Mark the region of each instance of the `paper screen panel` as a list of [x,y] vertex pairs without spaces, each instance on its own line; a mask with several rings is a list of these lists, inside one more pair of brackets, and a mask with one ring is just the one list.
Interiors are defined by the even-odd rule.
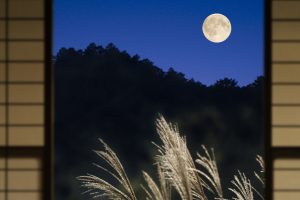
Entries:
[[[43,171],[45,166],[42,162],[42,156],[45,151],[44,123],[45,115],[44,97],[45,89],[44,81],[45,49],[44,34],[45,24],[45,5],[43,0],[7,0],[8,4],[6,8],[4,4],[5,0],[0,0],[0,141],[0,171],[4,173],[0,178],[4,176],[7,187],[0,191],[0,200],[37,200],[44,199],[43,176]],[[2,97],[7,92],[8,96]],[[46,9],[51,9],[49,5]],[[9,9],[7,13],[5,8]],[[7,88],[6,92],[3,88]]]
[[26,156],[22,155],[24,156],[20,156],[10,157],[8,159],[8,168],[11,169],[34,169],[39,170],[37,169],[42,169],[42,162],[40,157],[34,157]]
[[6,144],[6,128],[2,126],[0,126],[0,147],[3,146],[7,145]]
[[291,191],[285,192],[281,191],[283,192],[274,192],[274,198],[272,199],[277,200],[296,200],[300,199],[300,192],[295,192]]
[[273,47],[272,56],[273,61],[282,62],[282,61],[291,62],[300,61],[300,55],[299,57],[300,47],[300,43],[292,43],[286,42],[288,43],[273,43]]
[[275,85],[272,87],[272,91],[273,97],[272,95],[273,103],[274,104],[300,104],[300,85]]
[[44,122],[44,106],[9,106],[9,124],[13,125],[17,124],[18,125],[27,125],[25,124],[42,125]]
[[5,193],[4,192],[0,192],[0,199],[4,199],[3,200],[5,199]]
[[300,146],[300,128],[294,127],[274,127],[276,128],[272,128],[272,145],[276,147],[291,147]]
[[5,108],[6,110],[5,106],[1,106],[0,104],[0,125],[5,125],[6,123],[6,115]]
[[11,20],[9,23],[9,39],[34,39],[32,40],[43,39],[44,37],[44,24],[43,20]]
[[287,64],[273,64],[272,69],[272,77],[273,83],[300,83],[300,64],[291,64],[285,63]]
[[8,0],[10,1],[9,8],[9,17],[14,18],[43,18],[44,16],[44,1],[42,0]]
[[1,170],[0,171],[0,190],[4,190],[5,188],[5,171]]
[[37,171],[24,171],[20,170],[16,171],[12,170],[13,171],[10,170],[6,173],[8,173],[8,190],[33,190],[38,191],[42,189],[41,186],[41,180],[42,176],[41,175],[41,171],[35,170]]
[[4,63],[0,63],[0,82],[4,82],[6,80],[5,75],[6,75],[5,64]]
[[39,192],[9,192],[8,195],[8,200],[38,200],[42,199],[42,194]]
[[299,190],[300,192],[300,181],[299,183],[300,177],[300,170],[275,170],[274,173],[274,189],[277,190]]
[[5,10],[6,6],[6,0],[0,0],[0,18],[2,18],[6,17],[6,8]]
[[0,83],[0,104],[1,104],[5,103],[6,99],[6,86],[5,85]]
[[35,42],[9,42],[9,54],[8,56],[10,61],[43,61],[44,59],[44,44],[43,42],[39,42],[33,41]]
[[299,199],[300,191],[300,159],[294,158],[283,158],[279,159],[274,160],[274,169],[273,176],[274,180],[273,185],[274,191],[273,196],[274,194],[274,200],[294,200]]
[[300,11],[299,13],[300,7],[300,1],[295,1],[291,0],[293,1],[273,1],[272,4],[272,15],[273,19],[299,19],[300,17]]
[[5,156],[4,158],[5,154],[3,151],[0,151],[0,170],[3,170],[5,167]]
[[300,125],[300,107],[296,106],[273,106],[272,111],[272,120],[273,125],[295,126],[296,124],[296,126]]
[[292,158],[281,158],[279,159],[275,159],[274,163],[274,167],[275,171],[277,169],[300,169],[300,159]]
[[0,61],[4,61],[6,58],[6,52],[5,43],[2,41],[0,41]]
[[272,23],[272,33],[273,40],[299,40],[300,38],[300,22],[288,21],[290,22],[288,22],[277,21]]
[[5,39],[6,31],[6,25],[4,20],[0,20],[0,40],[3,39]]
[[10,63],[9,66],[10,71],[9,76],[9,81],[12,82],[43,82],[44,80],[44,64],[42,63]]
[[43,103],[44,101],[44,85],[42,84],[10,84],[8,88],[9,88],[9,93],[8,91],[9,97],[9,103]]
[[8,139],[10,147],[11,146],[43,146],[44,144],[44,128],[42,127],[10,127],[9,130]]

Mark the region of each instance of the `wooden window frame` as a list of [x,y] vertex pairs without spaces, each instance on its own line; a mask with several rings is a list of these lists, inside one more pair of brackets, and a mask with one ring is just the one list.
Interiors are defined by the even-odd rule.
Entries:
[[[9,124],[0,125],[6,127],[6,145],[0,147],[0,153],[5,159],[14,154],[15,157],[22,157],[25,151],[26,156],[33,154],[38,154],[42,161],[42,180],[41,184],[42,192],[42,200],[50,200],[54,199],[53,185],[54,171],[53,158],[54,154],[53,147],[53,132],[54,128],[53,109],[54,109],[53,102],[53,96],[52,55],[52,36],[53,0],[44,0],[43,10],[44,14],[44,18],[26,18],[26,20],[44,20],[43,32],[44,42],[43,52],[44,50],[44,61],[39,62],[33,61],[35,63],[40,63],[44,64],[44,73],[43,71],[44,81],[42,82],[45,85],[43,94],[44,102],[44,119],[43,123],[45,131],[44,132],[44,146],[40,147],[14,146],[8,146],[8,130]],[[8,79],[8,65],[11,63],[31,63],[31,60],[22,61],[24,60],[10,61],[8,53],[8,42],[26,42],[26,39],[9,39],[9,30],[8,28],[9,20],[24,20],[20,17],[9,17],[7,13],[9,9],[9,0],[4,0],[5,6],[4,11],[6,11],[4,16],[0,17],[1,21],[5,23],[5,38],[1,38],[0,41],[5,43],[5,50],[6,54],[4,54],[5,58],[0,62],[4,65],[6,76],[6,80],[0,82],[7,85],[11,83]],[[6,91],[6,102],[5,106],[9,106],[8,96]],[[5,193],[7,193],[7,176],[6,181]],[[9,170],[6,162],[4,170]],[[6,111],[7,116],[8,111]]]

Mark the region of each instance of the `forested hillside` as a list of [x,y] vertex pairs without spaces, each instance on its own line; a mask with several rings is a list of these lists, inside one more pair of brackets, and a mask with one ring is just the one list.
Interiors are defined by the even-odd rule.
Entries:
[[[225,185],[230,181],[234,173],[239,169],[252,176],[256,168],[255,155],[263,153],[263,77],[259,77],[250,84],[242,87],[233,79],[222,77],[215,84],[207,86],[197,81],[185,78],[184,74],[170,68],[167,72],[154,65],[150,60],[142,59],[137,55],[132,56],[111,44],[105,47],[91,44],[84,50],[66,49],[61,49],[55,57],[55,70],[56,134],[55,138],[56,152],[56,192],[58,200],[69,200],[87,199],[81,192],[75,177],[88,172],[94,172],[101,176],[101,171],[91,164],[99,160],[92,150],[102,148],[97,138],[101,138],[116,150],[134,182],[142,177],[140,169],[148,171],[155,169],[152,158],[155,152],[151,141],[158,142],[155,130],[154,121],[159,112],[170,121],[178,123],[181,132],[186,135],[191,152],[201,151],[201,144],[214,148],[219,164],[221,176]],[[204,68],[210,66],[198,66]]]

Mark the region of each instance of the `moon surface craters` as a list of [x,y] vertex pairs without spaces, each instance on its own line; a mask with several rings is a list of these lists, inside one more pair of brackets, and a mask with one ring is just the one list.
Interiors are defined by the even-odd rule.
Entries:
[[230,36],[231,32],[231,24],[228,18],[225,16],[221,14],[212,14],[207,17],[204,22],[202,28],[204,36],[210,41],[215,43],[219,43],[224,41]]

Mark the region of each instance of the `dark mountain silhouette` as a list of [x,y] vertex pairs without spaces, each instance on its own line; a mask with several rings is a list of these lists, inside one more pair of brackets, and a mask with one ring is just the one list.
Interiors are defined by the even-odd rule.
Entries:
[[243,87],[239,86],[236,80],[225,78],[217,81],[210,87],[192,79],[187,79],[183,73],[178,72],[171,68],[166,72],[157,67],[149,59],[141,59],[138,55],[130,56],[126,51],[121,51],[112,44],[105,47],[91,44],[84,50],[79,50],[62,48],[56,56],[55,65],[56,135],[55,139],[56,149],[56,189],[57,199],[70,199],[75,200],[88,198],[83,196],[75,177],[90,172],[103,176],[102,172],[91,164],[101,162],[91,150],[101,148],[97,138],[102,138],[116,150],[134,182],[141,179],[140,169],[151,171],[153,162],[152,156],[156,153],[150,141],[158,141],[155,130],[154,121],[158,113],[163,114],[170,121],[177,122],[182,133],[186,135],[191,152],[201,151],[201,144],[215,148],[223,183],[227,186],[233,175],[239,169],[251,176],[256,168],[255,155],[262,154],[263,138],[263,77],[259,77],[252,83]]

